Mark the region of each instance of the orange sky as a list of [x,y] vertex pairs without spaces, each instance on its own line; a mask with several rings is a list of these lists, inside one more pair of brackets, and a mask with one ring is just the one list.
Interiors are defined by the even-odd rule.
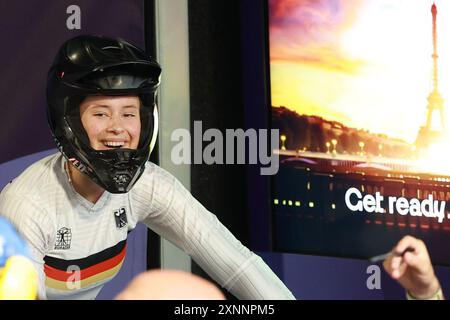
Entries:
[[[427,97],[431,89],[432,54],[431,9],[432,1],[426,0],[270,0],[270,29],[272,105],[277,106],[283,105],[301,114],[319,115],[330,120],[336,120],[352,127],[367,129],[376,133],[383,133],[413,142],[421,125],[425,122]],[[450,1],[437,0],[438,14],[438,43],[440,71],[440,91],[446,102],[447,119],[450,119]]]

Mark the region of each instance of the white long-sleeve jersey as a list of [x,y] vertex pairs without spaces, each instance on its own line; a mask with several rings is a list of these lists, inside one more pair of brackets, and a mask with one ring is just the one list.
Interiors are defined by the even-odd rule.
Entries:
[[113,278],[120,269],[125,257],[127,233],[140,221],[187,253],[216,281],[240,299],[294,299],[292,294],[259,256],[247,249],[207,210],[184,188],[178,180],[157,165],[148,162],[143,174],[131,191],[125,194],[112,194],[106,191],[94,205],[74,191],[64,168],[66,160],[58,153],[40,160],[29,167],[0,193],[0,214],[9,218],[29,244],[40,279],[39,293],[41,298],[56,299],[94,299],[104,284]]

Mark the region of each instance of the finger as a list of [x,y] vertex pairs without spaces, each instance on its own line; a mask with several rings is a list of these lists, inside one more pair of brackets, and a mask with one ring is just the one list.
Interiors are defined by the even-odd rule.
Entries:
[[393,277],[393,273],[392,275],[394,269],[392,267],[392,256],[383,261],[383,266],[385,271],[392,277]]
[[391,264],[391,262],[392,258],[390,257],[386,259],[383,262],[383,266],[385,271],[389,274],[391,274],[392,269]]
[[398,279],[402,277],[405,273],[408,268],[408,265],[403,261],[399,267],[399,268],[394,270],[393,274],[394,274],[395,279]]
[[384,264],[385,268],[385,270],[391,278],[396,279],[394,275],[396,270],[397,270],[398,273],[398,269],[392,269],[389,264]]
[[390,263],[389,265],[389,269],[388,273],[390,274],[393,279],[397,279],[401,276],[401,272],[400,268],[402,263],[401,258],[402,257],[394,257],[396,258],[392,258]]
[[413,252],[408,252],[403,256],[404,260],[410,267],[415,269],[419,271],[423,271],[428,269],[432,269],[431,264],[428,259],[424,259],[424,257],[420,255]]
[[404,236],[398,243],[394,248],[393,251],[396,254],[401,255],[407,248],[411,248],[416,252],[420,252],[421,245],[421,241],[411,236]]
[[401,265],[403,259],[402,256],[393,256],[391,257],[391,261],[390,265],[392,270],[398,269],[400,267],[400,263]]

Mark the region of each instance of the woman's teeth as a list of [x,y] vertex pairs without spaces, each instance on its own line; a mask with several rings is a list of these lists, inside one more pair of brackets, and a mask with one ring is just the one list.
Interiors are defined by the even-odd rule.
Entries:
[[104,145],[108,147],[116,148],[119,147],[123,147],[125,143],[123,142],[104,142]]

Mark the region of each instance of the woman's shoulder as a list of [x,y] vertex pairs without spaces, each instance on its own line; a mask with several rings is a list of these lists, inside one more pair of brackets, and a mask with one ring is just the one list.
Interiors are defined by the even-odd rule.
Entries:
[[177,185],[177,179],[170,173],[164,169],[157,165],[151,162],[147,162],[144,171],[139,179],[133,187],[130,192],[132,196],[143,199],[153,199],[154,197],[158,198],[165,195],[169,194],[175,185]]
[[32,221],[36,222],[46,230],[52,230],[54,216],[49,209],[56,202],[58,191],[61,187],[59,181],[62,174],[58,174],[59,166],[62,166],[64,160],[60,154],[56,153],[45,157],[37,161],[28,167],[17,177],[7,185],[0,193],[0,215],[5,216],[18,225],[24,225],[28,224]]
[[149,161],[149,162],[146,163],[144,171],[141,177],[138,181],[137,184],[141,182],[145,184],[149,183],[158,182],[158,184],[161,184],[165,182],[172,183],[176,178],[170,173],[169,172],[158,165]]
[[39,160],[27,167],[20,175],[15,178],[3,189],[2,194],[7,193],[12,193],[16,195],[25,194],[23,195],[32,196],[35,192],[40,193],[51,185],[58,185],[58,173],[61,169],[63,158],[60,153],[55,153]]

